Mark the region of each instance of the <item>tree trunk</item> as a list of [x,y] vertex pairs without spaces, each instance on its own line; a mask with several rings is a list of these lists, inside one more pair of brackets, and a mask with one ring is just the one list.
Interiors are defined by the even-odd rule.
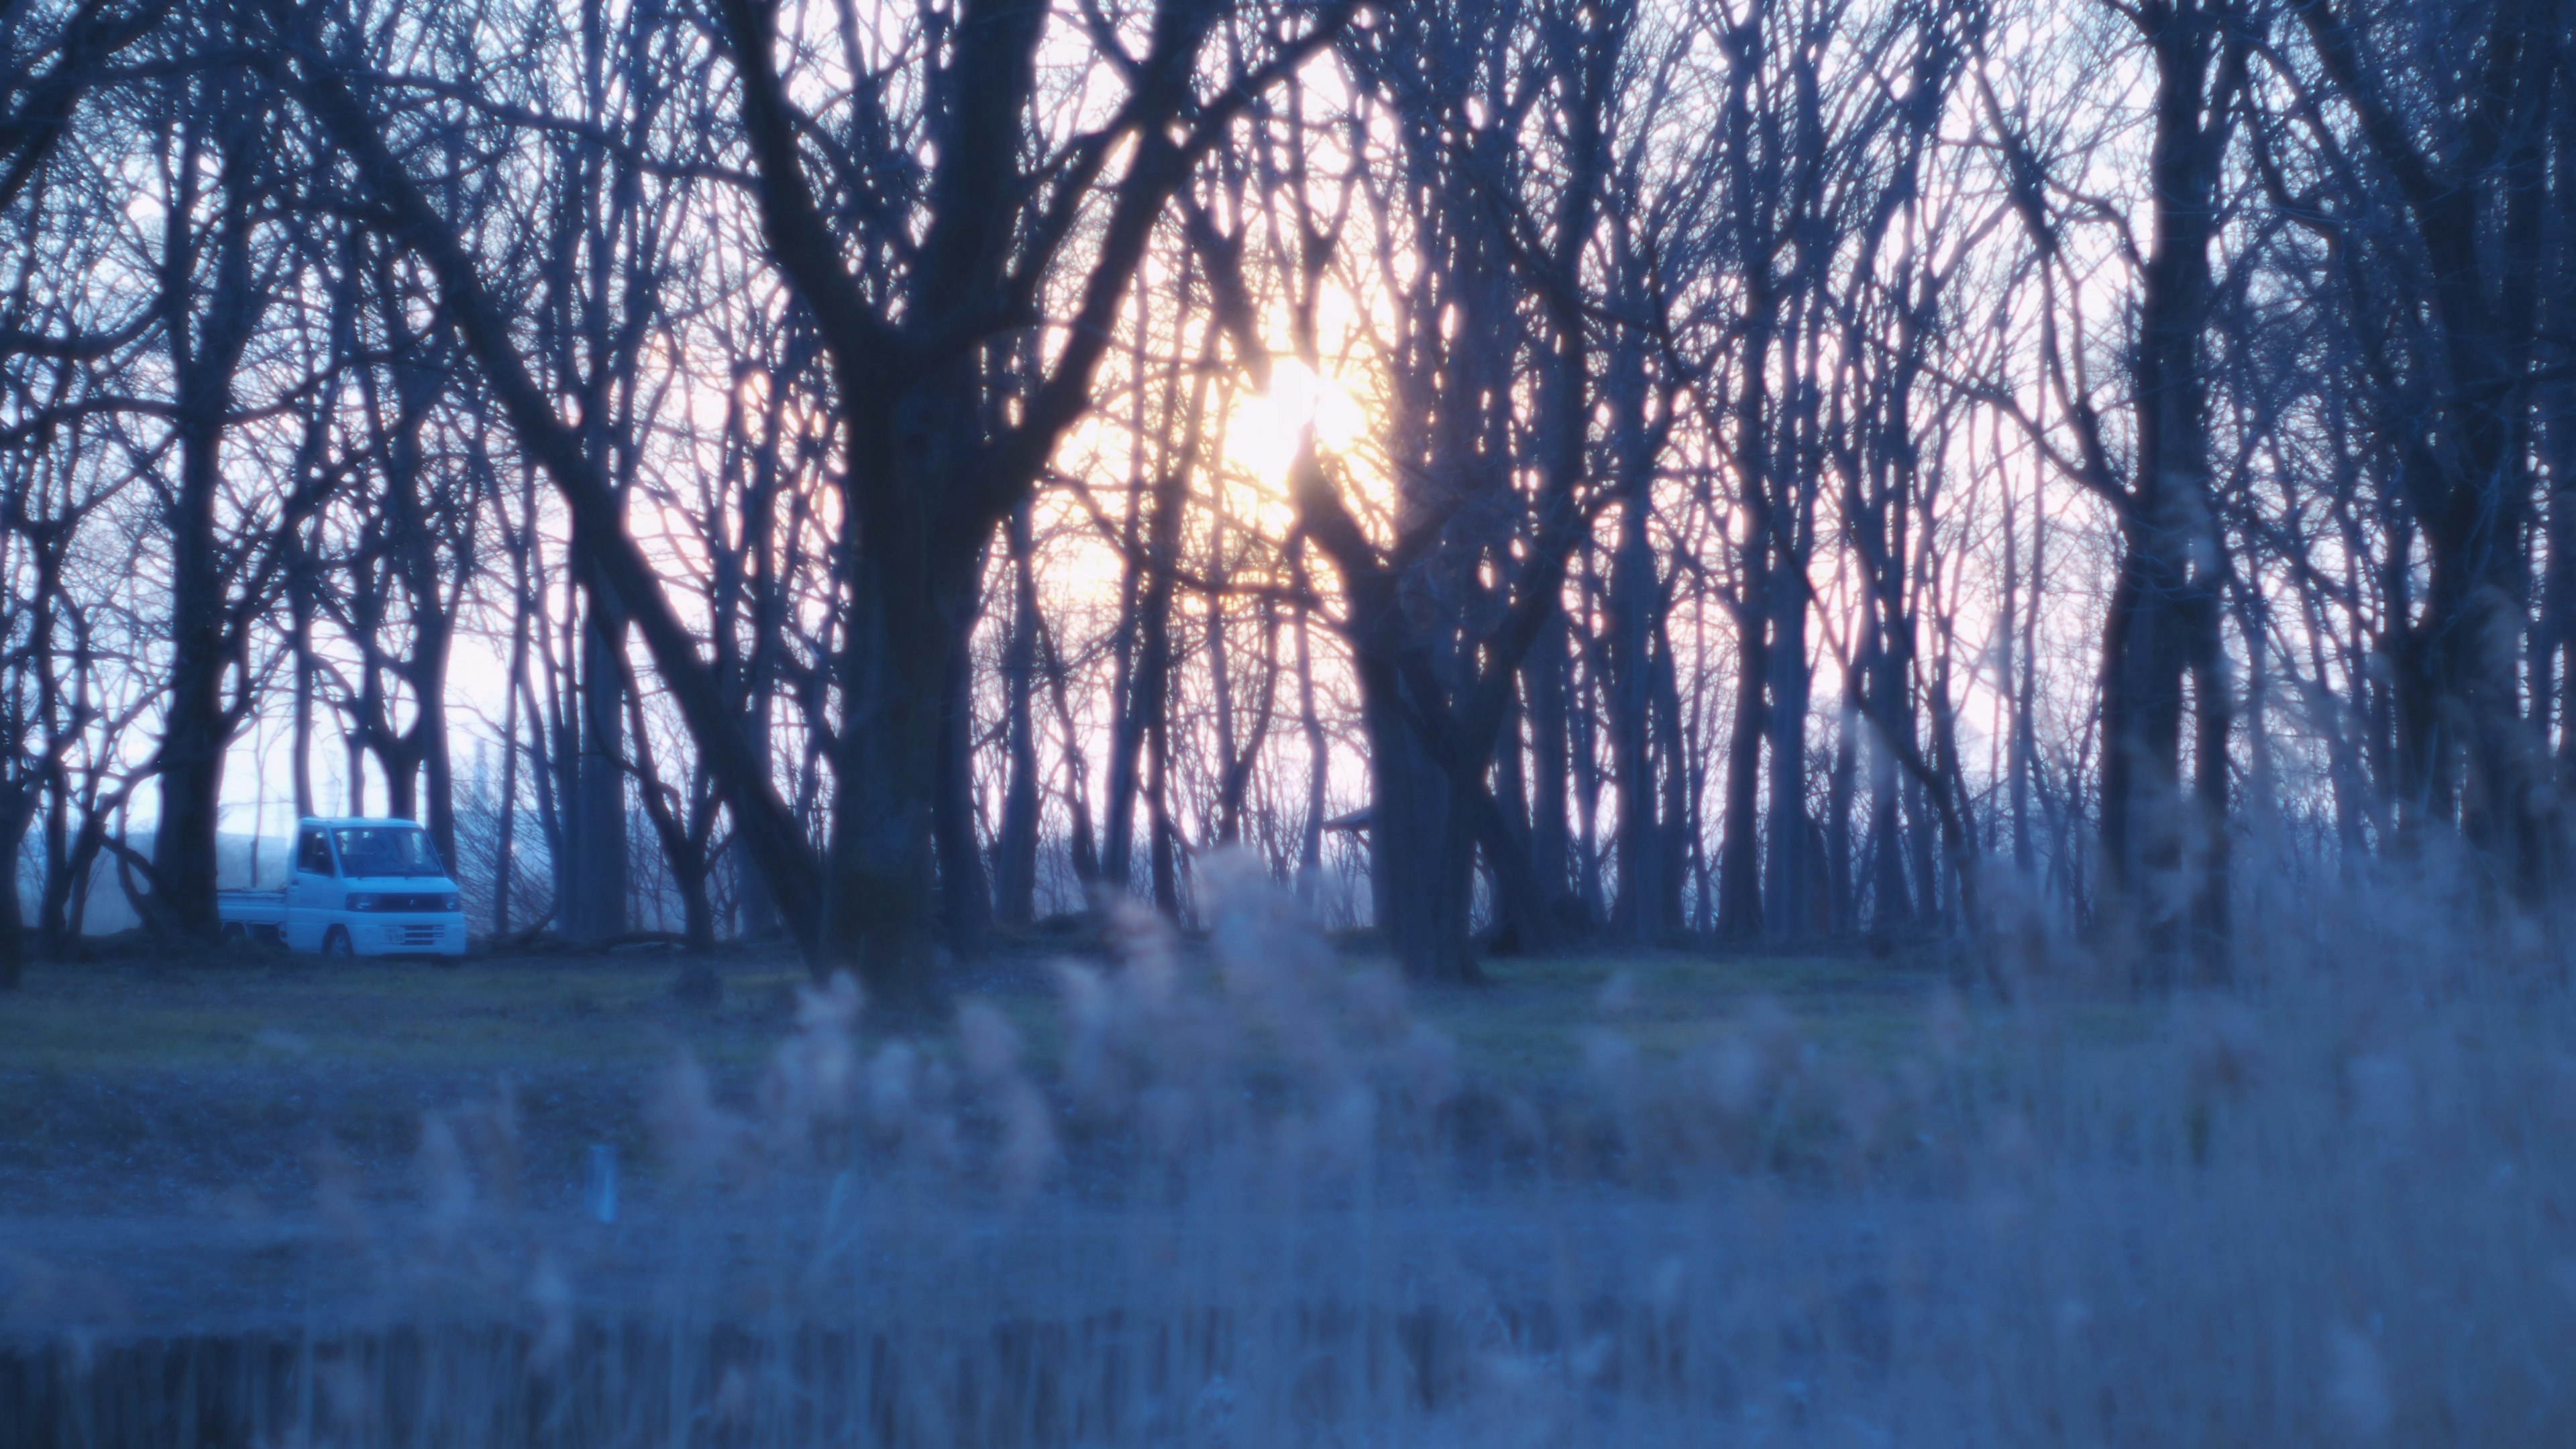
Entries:
[[[1112,885],[1123,889],[1129,884],[1135,831],[1134,810],[1146,773],[1143,755],[1166,715],[1172,660],[1170,625],[1188,481],[1195,468],[1204,418],[1209,369],[1202,366],[1190,383],[1180,446],[1163,454],[1149,489],[1130,491],[1131,509],[1140,504],[1148,510],[1142,539],[1131,539],[1131,546],[1141,550],[1132,566],[1137,591],[1131,619],[1133,655],[1113,734],[1104,874]],[[1166,874],[1150,864],[1167,846],[1157,803],[1149,802],[1149,868],[1155,868],[1158,904],[1163,897]],[[1204,352],[1212,358],[1216,331],[1212,323]],[[1179,388],[1177,361],[1164,386]]]
[[1584,912],[1573,883],[1572,838],[1568,814],[1570,760],[1567,700],[1569,624],[1560,614],[1545,625],[1522,671],[1522,687],[1531,744],[1530,831],[1532,864],[1545,888],[1552,892],[1547,908],[1558,918],[1580,918]]
[[66,774],[59,765],[50,775],[44,809],[41,845],[45,865],[39,896],[37,932],[46,952],[60,952],[66,944],[65,936],[69,849],[68,798],[71,788]]
[[312,784],[311,759],[314,736],[316,666],[312,642],[314,543],[309,535],[299,540],[287,564],[287,589],[290,613],[290,648],[293,677],[291,766],[295,813],[299,820],[318,815]]
[[[1771,584],[1772,622],[1767,658],[1769,686],[1764,722],[1768,733],[1768,817],[1764,919],[1770,939],[1788,942],[1799,940],[1812,930],[1814,882],[1811,877],[1805,733],[1812,680],[1806,646],[1807,601],[1806,549],[1787,547]],[[1806,532],[1803,521],[1784,531],[1784,545]]]
[[573,879],[562,922],[565,933],[577,940],[603,941],[626,931],[625,890],[630,869],[623,734],[622,666],[625,629],[596,586],[583,590],[588,605],[580,635],[579,710],[579,760],[574,811],[569,821],[573,838]]
[[[2225,866],[2203,800],[2186,800],[2180,789],[2183,677],[2196,658],[2215,659],[2217,545],[2211,506],[2202,343],[2213,295],[2209,252],[2218,224],[2217,190],[2243,61],[2241,37],[2220,35],[2228,20],[2214,1],[2140,12],[2155,66],[2154,129],[2148,166],[2154,183],[2152,234],[2140,292],[2133,383],[2137,418],[2136,471],[2122,509],[2121,552],[2103,638],[2103,874],[2106,917],[2121,948],[2134,951],[2141,982],[2161,986],[2174,981],[2190,920],[2223,925],[2205,865]],[[2225,733],[2222,688],[2206,689],[2222,758]],[[2196,954],[2206,975],[2223,943],[2205,940]]]
[[2008,764],[2014,832],[2013,856],[2016,869],[2027,878],[2034,874],[2036,855],[2028,813],[2030,786],[2036,759],[2036,631],[2046,567],[2045,539],[2047,520],[2035,490],[2031,517],[2030,582],[2028,596],[2021,607],[2018,671],[2010,680],[2013,696]]
[[941,918],[949,950],[961,960],[978,954],[993,919],[992,899],[977,836],[973,787],[973,736],[971,637],[976,619],[969,611],[956,623],[945,693],[939,761],[939,790],[933,820],[939,860]]
[[1610,915],[1603,891],[1598,817],[1601,792],[1598,739],[1599,720],[1593,701],[1597,692],[1591,660],[1587,657],[1580,677],[1569,676],[1567,692],[1574,705],[1565,714],[1579,835],[1575,843],[1576,888],[1582,919],[1591,924],[1608,920]]
[[20,889],[21,850],[26,832],[33,820],[38,799],[36,780],[23,778],[0,782],[0,872],[0,932],[0,992],[14,992],[22,986],[26,947],[26,931]]
[[[2221,630],[2223,613],[2215,579],[2204,573],[2200,586],[2186,602],[2195,711],[2194,778],[2190,824],[2196,878],[2192,885],[2193,958],[2200,985],[2220,984],[2232,977],[2231,832],[2230,743],[2234,722],[2232,689]],[[2256,637],[2249,646],[2259,651],[2262,642]]]
[[1743,592],[1733,612],[1736,625],[1735,706],[1730,735],[1723,814],[1719,883],[1718,924],[1722,937],[1737,944],[1757,939],[1763,932],[1761,853],[1758,826],[1761,750],[1765,734],[1765,681],[1770,669],[1765,632],[1770,615],[1760,554],[1765,545],[1758,537],[1745,545]]
[[1078,882],[1087,890],[1101,879],[1102,870],[1089,796],[1089,766],[1070,707],[1068,672],[1039,613],[1029,615],[1034,627],[1060,737],[1065,782],[1062,795],[1068,818],[1068,860]]
[[[854,492],[853,505],[872,497],[881,505],[862,517],[852,567],[848,637],[835,662],[844,716],[834,753],[834,784],[822,929],[823,960],[851,963],[875,998],[904,1012],[928,1009],[938,997],[937,953],[945,923],[935,865],[943,762],[952,704],[958,622],[972,607],[979,539],[934,538],[910,490],[881,484]],[[854,435],[883,437],[893,429],[869,426]],[[924,429],[954,428],[953,418]]]
[[1406,716],[1398,682],[1382,669],[1362,664],[1362,715],[1370,750],[1371,804],[1369,818],[1372,902],[1376,926],[1393,956],[1417,979],[1441,982],[1473,982],[1482,979],[1472,953],[1470,912],[1474,870],[1474,842],[1452,809],[1450,785]]
[[1007,775],[995,856],[995,896],[998,920],[1011,927],[1027,927],[1034,918],[1040,807],[1039,763],[1033,702],[1038,650],[1038,600],[1035,582],[1030,510],[1026,504],[1013,512],[1006,526],[1012,593],[1011,629],[1002,664],[1004,693]]
[[1640,486],[1631,487],[1621,507],[1617,547],[1606,596],[1608,703],[1617,822],[1618,882],[1613,898],[1613,929],[1624,939],[1643,942],[1658,938],[1670,925],[1662,916],[1664,862],[1650,727],[1649,609],[1657,586]]
[[[1307,755],[1305,818],[1300,841],[1297,889],[1300,900],[1309,912],[1317,910],[1321,887],[1322,849],[1330,762],[1329,747],[1317,707],[1311,651],[1309,610],[1301,602],[1295,613],[1295,658],[1298,677],[1300,726]],[[1299,582],[1303,582],[1302,562],[1298,566]]]
[[[224,696],[224,676],[233,659],[224,553],[217,541],[217,505],[222,483],[222,450],[237,368],[264,307],[251,271],[253,217],[247,192],[248,138],[234,130],[220,139],[221,169],[212,271],[202,313],[193,308],[200,137],[191,116],[179,198],[166,212],[161,292],[172,313],[167,323],[179,475],[162,512],[171,568],[170,669],[157,762],[160,809],[153,840],[151,917],[159,928],[211,940],[220,928],[215,903],[222,776],[232,721]],[[229,116],[214,123],[239,128],[251,123],[248,116]],[[189,93],[182,107],[221,103]]]
[[2184,554],[2190,535],[2182,529],[2140,525],[2124,530],[2122,553],[2104,633],[2102,805],[2104,923],[2122,949],[2134,952],[2139,979],[2150,986],[2172,985],[2189,906],[2185,867],[2186,804],[2180,792],[2180,741],[2183,704],[2182,680],[2190,652],[2177,605],[2186,586]]
[[1853,862],[1852,818],[1858,772],[1858,737],[1864,728],[1860,712],[1851,705],[1859,693],[1858,670],[1847,667],[1843,673],[1843,687],[1846,703],[1838,723],[1834,756],[1828,779],[1823,844],[1830,930],[1837,935],[1848,935],[1856,929],[1858,918]]
[[[683,938],[690,951],[701,953],[712,950],[716,943],[714,916],[708,889],[709,873],[702,859],[684,862],[683,857],[673,856],[669,861],[676,889],[683,905]],[[680,990],[684,995],[693,994],[703,997],[712,974],[701,961],[683,970]]]
[[522,516],[529,526],[525,535],[509,535],[512,569],[511,632],[504,684],[505,704],[501,734],[503,761],[493,874],[495,936],[506,936],[511,933],[520,756],[520,711],[526,687],[534,583],[529,566],[535,543],[533,474],[523,477],[520,497]]
[[450,639],[446,621],[453,613],[440,610],[433,615],[440,622],[414,627],[419,647],[411,669],[417,716],[409,730],[421,741],[422,786],[427,796],[423,813],[431,842],[449,872],[458,868],[454,769],[446,713],[446,686]]
[[1178,873],[1178,834],[1171,807],[1173,765],[1168,706],[1150,721],[1147,732],[1148,774],[1147,788],[1150,884],[1154,906],[1167,917],[1177,919],[1181,912]]
[[1668,613],[1659,605],[1651,636],[1650,699],[1662,804],[1657,846],[1662,855],[1656,916],[1665,932],[1678,931],[1684,925],[1683,900],[1690,856],[1690,835],[1696,830],[1677,669],[1668,635]]

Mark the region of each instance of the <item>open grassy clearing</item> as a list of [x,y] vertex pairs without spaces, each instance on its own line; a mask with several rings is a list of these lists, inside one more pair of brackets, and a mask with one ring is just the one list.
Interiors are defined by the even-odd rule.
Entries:
[[[727,952],[716,959],[725,999],[710,1009],[674,999],[675,956],[659,952],[476,957],[457,967],[375,957],[331,966],[314,957],[247,950],[185,959],[36,964],[0,1022],[0,1068],[11,1072],[137,1074],[306,1065],[491,1072],[662,1064],[683,1046],[714,1069],[761,1064],[794,1017],[795,991],[810,979],[794,959],[775,953]],[[1490,986],[1407,992],[1412,1011],[1458,1039],[1463,1070],[1494,1083],[1535,1088],[1579,1059],[1578,1027],[1617,1022],[1649,1052],[1675,1052],[1758,1002],[1776,1002],[1820,1041],[1895,1050],[1920,1035],[1924,1000],[1949,982],[1940,967],[1872,957],[1775,958],[1664,953],[1490,961]],[[1061,1048],[1059,963],[1105,965],[1094,957],[1009,946],[961,978],[959,996],[993,1001],[1023,1030],[1040,1062]],[[1384,963],[1356,953],[1341,958],[1350,973],[1384,972]],[[1184,970],[1213,971],[1205,961],[1184,955]]]
[[784,963],[752,958],[729,964],[730,1003],[712,1011],[690,1011],[671,999],[673,970],[667,963],[598,956],[475,958],[456,968],[373,957],[331,966],[318,957],[247,950],[169,962],[40,963],[30,970],[25,991],[0,1020],[0,1059],[14,1070],[124,1074],[320,1063],[476,1072],[572,1063],[621,1066],[665,1057],[682,1042],[711,1060],[751,1059],[783,1018],[775,999],[802,975]]
[[[646,1182],[659,1168],[640,1110],[682,1052],[705,1067],[721,1100],[747,1105],[795,1021],[805,970],[786,954],[736,951],[717,958],[724,999],[711,1008],[676,999],[677,957],[663,952],[476,957],[457,967],[379,958],[334,965],[259,949],[180,959],[133,958],[37,964],[0,1023],[0,1211],[197,1210],[216,1202],[290,1210],[312,1193],[317,1149],[353,1166],[377,1197],[403,1196],[426,1114],[507,1093],[529,1166],[527,1189],[540,1202],[570,1192],[589,1147],[605,1142]],[[1490,962],[1488,988],[1395,992],[1408,1012],[1453,1040],[1463,1087],[1548,1100],[1572,1091],[1589,1030],[1616,1029],[1652,1060],[1665,1060],[1754,1013],[1783,1012],[1818,1049],[1890,1061],[1921,1046],[1927,1002],[1949,984],[1940,968],[1873,958],[1774,959],[1663,954]],[[1113,970],[1105,959],[1027,945],[1003,950],[962,977],[958,999],[990,1002],[1017,1028],[1038,1076],[1058,1075],[1069,1034],[1062,970]],[[1331,959],[1357,989],[1333,999],[1334,1030],[1349,1031],[1352,1001],[1378,1001],[1393,979],[1370,955],[1344,951]],[[898,1028],[950,1061],[958,1054],[953,1021],[891,1025],[861,1016],[861,1050],[875,1050]],[[1180,943],[1180,972],[1199,988],[1220,990],[1200,943]]]

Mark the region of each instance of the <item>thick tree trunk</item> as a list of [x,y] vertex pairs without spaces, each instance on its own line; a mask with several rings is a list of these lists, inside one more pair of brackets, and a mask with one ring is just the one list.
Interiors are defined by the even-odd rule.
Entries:
[[[933,997],[938,939],[932,823],[946,682],[945,644],[893,644],[880,602],[865,645],[846,651],[841,671],[851,715],[833,755],[837,794],[832,819],[822,936],[826,959],[856,963],[871,991],[903,1008],[926,1007]],[[945,635],[936,621],[922,621],[927,631]]]
[[[152,844],[153,918],[161,929],[212,940],[219,928],[215,902],[221,787],[232,720],[225,707],[224,678],[233,651],[223,554],[217,538],[223,443],[238,365],[263,308],[251,271],[252,226],[243,137],[225,137],[212,271],[201,314],[188,304],[195,291],[197,144],[188,145],[180,199],[168,209],[163,249],[163,296],[172,313],[167,322],[179,474],[162,513],[171,570],[169,630],[170,669],[157,762],[160,809]],[[248,119],[234,116],[216,123],[246,126]]]
[[580,635],[579,758],[574,807],[568,823],[573,839],[573,873],[561,928],[574,939],[599,942],[626,931],[625,891],[630,868],[624,755],[623,644],[625,629],[596,588],[585,588],[589,605]]
[[2186,584],[2181,530],[2137,527],[2127,530],[2104,632],[2102,804],[2103,926],[2120,949],[2132,953],[2141,983],[2153,986],[2173,984],[2189,908],[2185,853],[2189,806],[2180,791],[2180,745],[2188,648],[2177,606]]
[[[2155,62],[2154,128],[2149,161],[2155,197],[2150,248],[2142,276],[2133,371],[2137,440],[2136,471],[2122,506],[2121,555],[2104,631],[2102,812],[2105,919],[2121,949],[2134,951],[2139,980],[2158,987],[2175,981],[2190,921],[2223,927],[2223,824],[2205,818],[2206,799],[2185,797],[2180,780],[2184,676],[2198,657],[2212,668],[2204,687],[2219,758],[2210,763],[2223,798],[2225,703],[2215,668],[2217,538],[2211,508],[2202,340],[2213,296],[2209,253],[2218,222],[2217,190],[2242,63],[2241,38],[2221,36],[2227,19],[2215,3],[2154,10],[2141,23]],[[2216,971],[2225,943],[2206,938],[2194,953],[2204,977]]]
[[2222,983],[2232,975],[2231,832],[2230,744],[2234,723],[2234,703],[2221,630],[2223,613],[2215,579],[2206,574],[2192,597],[2186,600],[2195,712],[2194,778],[2189,824],[2196,880],[2192,882],[2191,918],[2193,959],[2201,985]]
[[[1482,693],[1464,722],[1438,673],[1433,650],[1412,634],[1404,614],[1404,581],[1385,566],[1331,485],[1310,445],[1292,470],[1292,489],[1303,526],[1340,571],[1349,605],[1351,638],[1372,754],[1371,850],[1380,918],[1409,973],[1434,980],[1479,980],[1467,938],[1477,850],[1497,880],[1496,907],[1513,933],[1533,951],[1552,950],[1560,934],[1543,912],[1544,893],[1521,838],[1489,788],[1502,696]],[[1544,618],[1526,611],[1534,604],[1552,608],[1560,573],[1542,555],[1519,585],[1529,591],[1513,604],[1518,625],[1489,643],[1483,690],[1507,690]]]
[[1472,982],[1482,979],[1471,949],[1471,911],[1475,842],[1452,805],[1450,785],[1405,715],[1397,681],[1363,665],[1363,722],[1370,747],[1371,802],[1369,820],[1372,902],[1376,926],[1394,957],[1417,979],[1444,982]]
[[1806,646],[1807,594],[1805,549],[1790,549],[1772,585],[1772,622],[1768,656],[1769,696],[1764,720],[1768,735],[1768,817],[1764,919],[1768,937],[1784,942],[1802,939],[1812,931],[1814,882],[1807,797],[1806,729],[1812,680]]
[[[675,856],[670,862],[675,887],[683,905],[683,938],[690,951],[701,952],[711,950],[716,943],[714,916],[708,886],[708,873],[703,860],[685,864]],[[703,995],[713,976],[703,963],[692,963],[681,975],[681,993]]]
[[452,873],[458,868],[454,768],[446,711],[446,679],[450,644],[446,612],[440,611],[436,626],[415,628],[420,648],[410,668],[418,716],[409,731],[420,738],[425,825],[440,859]]
[[218,929],[215,901],[219,808],[227,739],[223,692],[225,667],[224,602],[215,540],[216,442],[213,429],[183,442],[181,482],[171,511],[172,565],[172,663],[158,763],[159,812],[153,838],[154,924],[163,929],[212,940]]
[[[873,997],[901,1011],[927,1010],[938,999],[938,953],[946,920],[936,865],[943,764],[955,687],[960,620],[969,617],[979,576],[980,539],[935,534],[914,491],[879,482],[854,495],[879,502],[862,520],[847,587],[851,601],[847,640],[835,664],[844,717],[833,754],[834,797],[827,854],[822,959],[853,965]],[[952,415],[919,424],[956,444]],[[917,434],[913,462],[926,468],[936,461]],[[853,435],[884,437],[893,429],[867,425]]]
[[45,951],[59,952],[65,944],[65,907],[68,896],[69,833],[68,812],[69,780],[58,765],[49,780],[44,808],[41,841],[44,870],[40,886],[37,933]]
[[35,781],[23,779],[0,784],[0,872],[0,930],[0,993],[20,990],[26,956],[26,935],[19,867],[24,836],[36,813],[37,797]]
[[421,815],[419,785],[421,770],[420,741],[405,736],[377,736],[370,751],[386,781],[386,815],[393,818],[418,822]]

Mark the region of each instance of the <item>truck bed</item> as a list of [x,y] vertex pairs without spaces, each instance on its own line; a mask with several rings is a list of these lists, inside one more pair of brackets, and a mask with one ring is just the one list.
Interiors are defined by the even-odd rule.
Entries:
[[285,892],[282,887],[275,890],[219,890],[216,895],[219,918],[224,924],[256,925],[274,927],[282,925],[285,914]]

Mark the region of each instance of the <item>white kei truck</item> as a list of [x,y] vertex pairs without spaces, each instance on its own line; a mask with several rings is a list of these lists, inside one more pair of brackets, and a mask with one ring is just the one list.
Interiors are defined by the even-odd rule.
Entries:
[[337,957],[388,955],[463,956],[468,941],[460,891],[420,825],[401,819],[307,818],[299,822],[287,885],[278,890],[230,890],[218,892],[218,912],[226,937],[279,943],[291,951]]

